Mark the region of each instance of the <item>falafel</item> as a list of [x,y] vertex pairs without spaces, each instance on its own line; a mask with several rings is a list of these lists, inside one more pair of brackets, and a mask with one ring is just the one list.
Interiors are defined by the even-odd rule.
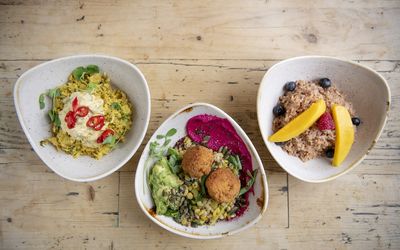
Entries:
[[213,151],[203,146],[195,146],[188,149],[183,156],[182,164],[182,168],[184,172],[193,178],[200,178],[204,175],[210,174],[212,164],[214,159]]
[[231,169],[227,168],[218,168],[210,174],[206,180],[205,184],[208,192],[211,198],[220,203],[233,201],[239,193],[240,189],[240,182],[239,178],[235,175]]

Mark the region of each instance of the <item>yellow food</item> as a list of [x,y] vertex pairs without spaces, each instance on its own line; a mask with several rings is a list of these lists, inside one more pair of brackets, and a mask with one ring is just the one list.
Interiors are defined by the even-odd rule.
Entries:
[[308,109],[303,112],[287,124],[282,128],[268,138],[269,141],[274,142],[282,142],[287,141],[299,135],[305,131],[313,125],[326,110],[325,100],[321,99],[311,105]]
[[336,132],[335,146],[334,157],[332,162],[333,166],[338,166],[344,161],[348,154],[351,148],[354,141],[354,128],[352,122],[351,117],[347,109],[343,106],[337,105],[336,104],[332,106],[332,111],[334,122],[335,122]]
[[[64,101],[68,99],[75,93],[81,93],[80,98],[86,93],[90,93],[90,95],[102,100],[102,109],[106,122],[105,128],[109,128],[115,132],[116,139],[120,142],[124,142],[125,135],[132,125],[132,120],[133,108],[126,95],[123,91],[112,87],[110,83],[110,78],[104,73],[85,74],[82,79],[75,79],[72,73],[68,78],[68,82],[59,87],[60,95],[55,98],[55,111],[60,115],[59,119],[64,121],[65,115],[63,111],[65,103]],[[114,145],[110,144],[101,144],[95,147],[85,143],[85,138],[74,138],[67,133],[66,129],[52,124],[52,137],[46,139],[41,142],[42,145],[49,143],[56,147],[57,150],[61,150],[75,157],[82,155],[87,155],[96,159],[100,159],[114,149]],[[88,89],[90,85],[94,86],[92,90]]]

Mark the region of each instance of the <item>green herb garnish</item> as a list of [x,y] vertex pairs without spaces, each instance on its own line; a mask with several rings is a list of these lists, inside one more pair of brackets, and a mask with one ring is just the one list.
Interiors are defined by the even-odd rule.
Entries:
[[99,67],[96,65],[88,65],[86,68],[86,72],[90,74],[97,73],[99,73]]
[[111,105],[112,108],[118,110],[122,109],[121,108],[120,104],[116,102],[113,102]]
[[72,74],[76,80],[81,80],[83,79],[85,74],[88,74],[99,73],[99,67],[96,65],[89,65],[86,67],[81,67],[83,66],[77,67],[77,68],[73,70]]
[[78,67],[75,69],[74,69],[72,73],[75,79],[78,80],[79,80],[85,71],[85,68],[81,66],[79,67]]
[[44,101],[44,99],[46,95],[50,98],[52,99],[52,106],[51,110],[48,111],[48,113],[50,120],[56,127],[60,127],[61,126],[61,122],[59,118],[58,114],[55,107],[56,97],[60,96],[60,92],[58,88],[53,88],[55,89],[50,89],[45,95],[44,93],[39,96],[39,98],[40,108],[43,109],[45,104]]
[[170,129],[166,134],[165,137],[171,137],[176,134],[177,130],[174,128]]
[[239,196],[243,195],[244,194],[250,190],[250,189],[253,185],[256,179],[257,173],[258,173],[258,169],[255,169],[251,174],[250,171],[247,171],[247,174],[250,178],[246,184],[246,186],[240,189]]
[[90,93],[97,88],[97,84],[92,82],[89,82],[87,86],[87,89],[86,90]]
[[238,155],[229,155],[227,158],[228,162],[231,163],[231,164],[236,172],[238,172],[242,169],[242,165],[240,159]]
[[45,103],[44,98],[45,100],[45,94],[42,93],[39,97],[39,105],[41,110],[45,108]]
[[116,137],[112,135],[109,135],[103,142],[102,144],[109,144],[113,147],[116,143]]

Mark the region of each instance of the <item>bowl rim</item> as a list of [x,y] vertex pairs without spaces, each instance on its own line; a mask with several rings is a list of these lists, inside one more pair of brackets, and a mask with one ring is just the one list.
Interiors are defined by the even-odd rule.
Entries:
[[[292,176],[303,181],[313,183],[321,183],[333,180],[347,173],[353,169],[362,162],[369,153],[376,143],[381,135],[385,126],[387,121],[391,103],[391,93],[388,82],[386,80],[383,76],[371,68],[369,67],[353,61],[329,56],[311,55],[306,56],[299,56],[286,59],[278,62],[269,68],[264,75],[259,86],[257,96],[257,112],[258,124],[264,143],[274,160],[288,173]],[[286,168],[281,162],[272,152],[271,146],[268,142],[266,133],[262,129],[261,123],[261,119],[260,115],[262,110],[261,103],[261,92],[262,87],[266,84],[266,78],[274,68],[291,61],[302,60],[305,59],[327,59],[346,63],[351,64],[354,66],[360,67],[372,73],[378,77],[384,84],[384,89],[386,91],[388,98],[386,101],[386,111],[383,122],[379,128],[378,132],[375,136],[367,150],[360,158],[351,163],[347,169],[342,172],[338,173],[322,179],[317,180],[313,179],[309,179],[295,175],[292,171]]]
[[[83,54],[81,55],[74,55],[70,56],[62,57],[44,62],[29,69],[22,74],[17,80],[14,85],[13,92],[13,96],[14,104],[19,122],[30,144],[35,152],[45,165],[53,171],[58,175],[62,177],[71,181],[82,182],[88,182],[98,180],[103,178],[113,173],[123,166],[127,162],[129,161],[136,152],[142,143],[148,128],[151,112],[151,103],[150,92],[148,84],[143,74],[138,67],[126,60],[112,56],[105,55],[99,54]],[[132,68],[139,76],[143,82],[145,86],[145,94],[148,101],[147,109],[149,110],[145,118],[145,125],[144,129],[140,132],[139,136],[139,140],[126,157],[121,160],[120,163],[111,169],[99,175],[87,178],[74,178],[66,176],[61,173],[57,170],[50,166],[46,162],[39,152],[38,147],[35,143],[28,130],[22,116],[18,99],[19,97],[19,90],[22,80],[25,76],[33,73],[37,70],[50,64],[61,61],[75,60],[82,58],[99,58],[108,60],[113,61],[117,61],[126,65]]]
[[196,106],[204,106],[209,108],[214,109],[223,114],[228,121],[235,125],[235,130],[240,133],[240,137],[245,141],[246,146],[248,146],[252,152],[255,152],[255,159],[258,163],[261,169],[261,184],[263,185],[264,195],[263,209],[258,215],[257,217],[242,227],[234,230],[214,235],[206,235],[194,234],[183,231],[173,228],[154,217],[150,215],[147,209],[141,201],[141,196],[137,187],[138,183],[137,178],[142,178],[137,175],[137,171],[135,172],[134,181],[134,185],[136,200],[144,214],[151,220],[158,225],[168,231],[181,236],[194,239],[203,239],[203,240],[220,238],[232,235],[240,232],[254,225],[259,222],[265,213],[267,209],[269,202],[269,192],[268,183],[266,175],[267,175],[261,160],[256,149],[249,138],[245,132],[235,120],[229,115],[221,109],[211,104],[207,103],[200,102],[196,102],[185,106],[181,108],[172,114],[165,120],[160,124],[149,139],[145,147],[139,160],[137,168],[143,157],[147,157],[144,154],[145,150],[149,145],[152,137],[154,136],[156,131],[178,115],[186,110],[190,110],[192,108]]

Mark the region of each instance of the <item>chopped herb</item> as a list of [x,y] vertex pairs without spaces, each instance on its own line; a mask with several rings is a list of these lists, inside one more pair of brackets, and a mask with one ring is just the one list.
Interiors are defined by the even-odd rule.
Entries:
[[158,139],[162,139],[166,136],[162,135],[157,135],[156,138]]
[[258,169],[256,169],[252,171],[254,172],[252,173],[251,174],[249,170],[247,173],[247,174],[250,178],[247,183],[246,186],[240,189],[239,196],[243,195],[244,194],[250,190],[254,183],[255,182],[258,171]]
[[39,97],[39,103],[40,109],[44,109],[45,108],[45,104],[44,100],[45,98],[45,94],[41,94]]
[[97,84],[92,82],[88,82],[90,83],[87,85],[87,91],[90,93],[97,88]]
[[116,143],[116,137],[112,135],[109,135],[103,142],[102,144],[111,144],[109,145],[114,146]]
[[116,102],[113,102],[111,105],[112,108],[118,110],[122,109],[121,108],[120,104]]

